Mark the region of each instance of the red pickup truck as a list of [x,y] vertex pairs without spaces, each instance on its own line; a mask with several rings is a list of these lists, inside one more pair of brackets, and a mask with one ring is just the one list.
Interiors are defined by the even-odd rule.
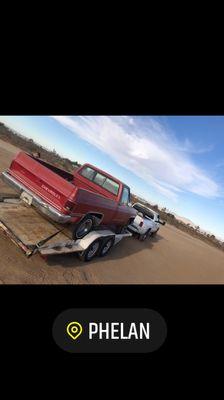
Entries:
[[49,218],[58,223],[67,224],[72,224],[73,238],[78,239],[83,237],[95,227],[101,225],[114,227],[117,233],[124,227],[132,223],[136,215],[136,210],[130,206],[130,191],[129,187],[107,173],[89,164],[85,164],[72,173],[63,170],[41,159],[24,152],[20,152],[11,163],[10,168],[2,173],[2,179],[15,189],[26,196],[26,200]]

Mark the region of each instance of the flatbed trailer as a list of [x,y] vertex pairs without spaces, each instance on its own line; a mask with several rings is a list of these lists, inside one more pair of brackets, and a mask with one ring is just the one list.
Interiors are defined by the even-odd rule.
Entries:
[[122,233],[118,234],[109,229],[100,229],[92,231],[83,238],[76,240],[71,239],[66,228],[60,226],[60,228],[48,220],[31,206],[25,202],[23,196],[0,194],[0,230],[4,232],[10,239],[16,245],[29,257],[37,253],[45,257],[52,255],[61,254],[77,253],[80,259],[84,261],[89,261],[97,255],[102,257],[106,255],[114,245],[121,241],[125,237],[129,237],[133,234],[126,230]]

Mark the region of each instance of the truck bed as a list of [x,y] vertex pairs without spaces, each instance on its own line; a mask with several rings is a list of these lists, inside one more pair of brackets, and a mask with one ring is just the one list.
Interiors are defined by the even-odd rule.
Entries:
[[73,180],[73,175],[40,159],[36,159],[30,155],[23,152],[20,152],[12,162],[10,168],[7,172],[14,178],[29,190],[37,195],[55,208],[61,210],[70,197],[76,190],[76,188],[72,182]]

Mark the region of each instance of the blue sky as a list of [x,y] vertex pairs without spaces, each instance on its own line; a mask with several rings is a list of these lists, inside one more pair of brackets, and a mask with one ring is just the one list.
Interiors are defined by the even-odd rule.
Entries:
[[202,228],[211,232],[224,239],[224,116],[165,116],[158,117],[144,116],[88,116],[0,116],[0,120],[23,135],[33,139],[49,149],[54,149],[61,155],[82,163],[89,162],[109,172],[128,184],[133,192],[152,202],[166,207],[177,214],[190,219]]

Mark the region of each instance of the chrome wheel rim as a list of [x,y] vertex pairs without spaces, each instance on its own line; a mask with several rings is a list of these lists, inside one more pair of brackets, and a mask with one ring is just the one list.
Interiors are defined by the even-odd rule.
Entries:
[[76,236],[77,238],[81,238],[90,231],[91,228],[93,223],[91,219],[87,219],[89,220],[84,221],[79,227],[76,232]]
[[87,258],[89,259],[93,257],[95,255],[99,248],[99,242],[97,242],[93,244],[90,248],[87,254]]
[[110,241],[112,240],[108,241],[105,245],[102,250],[102,254],[106,254],[108,252],[106,251],[110,251],[109,250],[112,245],[112,241]]

